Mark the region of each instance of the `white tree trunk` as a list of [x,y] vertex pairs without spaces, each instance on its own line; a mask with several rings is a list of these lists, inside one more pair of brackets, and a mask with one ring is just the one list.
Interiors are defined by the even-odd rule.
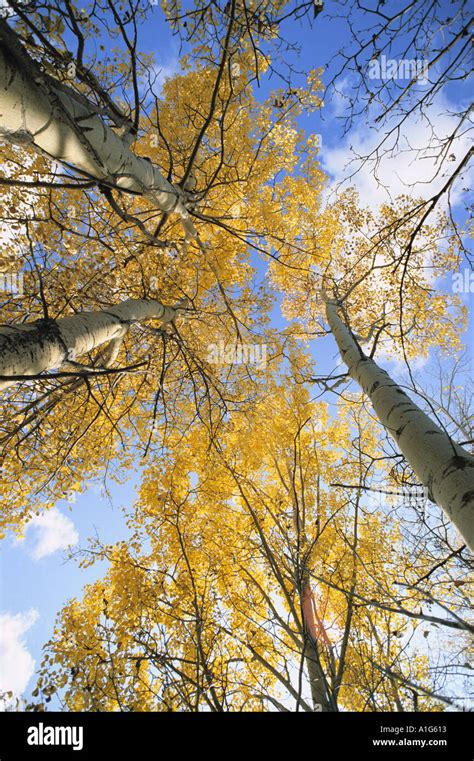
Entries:
[[[98,113],[98,109],[79,94],[39,72],[37,65],[19,48],[19,55],[0,49],[0,135],[13,144],[31,145],[54,159],[98,180],[143,195],[164,212],[176,212],[181,216],[187,239],[195,237],[196,232],[183,202],[183,193],[163,176],[159,169],[149,161],[136,155],[130,150],[128,141],[115,132]],[[0,41],[11,43],[12,32],[3,26],[0,31]]]
[[[55,320],[43,321],[31,324],[0,327],[0,376],[33,376],[46,371],[55,369],[105,344],[109,344],[101,359],[102,366],[109,366],[115,360],[119,345],[130,324],[148,319],[159,320],[163,325],[175,319],[179,305],[173,307],[165,306],[156,300],[136,300],[130,299],[103,311],[79,313]],[[4,389],[16,382],[3,379],[0,383],[0,390]]]
[[430,496],[444,511],[457,528],[467,545],[474,551],[474,457],[457,444],[422,411],[376,362],[364,354],[348,327],[339,317],[337,302],[325,297],[327,319],[350,376],[359,384],[370,399],[379,420],[396,442],[399,448],[423,485],[427,488]]

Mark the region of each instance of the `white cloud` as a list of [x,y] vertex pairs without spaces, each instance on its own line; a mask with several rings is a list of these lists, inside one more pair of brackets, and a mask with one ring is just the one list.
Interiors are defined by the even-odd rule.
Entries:
[[65,549],[72,545],[78,544],[79,536],[73,522],[56,508],[51,508],[40,515],[35,517],[27,524],[26,531],[27,535],[33,529],[35,536],[35,544],[28,551],[32,558],[36,560],[46,557],[57,551]]
[[[375,149],[394,122],[386,124],[382,127],[368,124],[362,119],[355,123],[344,141],[333,148],[326,145],[320,156],[324,168],[333,176],[336,183],[344,183],[343,187],[353,185],[357,188],[364,203],[375,209],[381,204],[401,194],[427,198],[439,191],[470,147],[469,123],[465,124],[451,144],[443,161],[439,161],[440,145],[456,128],[460,119],[456,115],[460,108],[443,97],[439,97],[424,111],[424,115],[406,120],[401,127],[396,145],[396,135],[391,135],[382,149],[380,162],[369,161],[361,164],[359,160],[349,163],[352,158],[367,156]],[[464,172],[464,180],[456,183],[451,191],[451,200],[453,204],[458,202],[462,194],[462,187],[468,187],[474,174],[471,169]],[[339,110],[342,104],[336,104]]]
[[39,615],[37,610],[31,608],[28,612],[15,614],[7,613],[0,614],[0,692],[11,692],[18,697],[25,689],[34,671],[35,663],[24,642],[24,636],[38,619]]
[[[400,350],[390,345],[389,341],[377,354],[377,362],[383,366],[394,380],[399,383],[403,382],[402,376],[407,373],[407,365],[405,361],[400,355]],[[423,356],[410,357],[409,366],[411,371],[420,370],[424,368],[430,361],[430,354]]]
[[[159,96],[161,96],[164,83],[166,79],[171,78],[177,74],[182,73],[182,68],[177,57],[172,56],[167,64],[155,64],[149,71],[150,82],[153,88],[153,92]],[[144,91],[147,91],[147,88],[143,88]]]

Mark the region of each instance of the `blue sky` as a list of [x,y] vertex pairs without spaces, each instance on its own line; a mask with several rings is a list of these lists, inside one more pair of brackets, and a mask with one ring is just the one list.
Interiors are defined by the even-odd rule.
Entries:
[[[7,690],[9,686],[3,682],[10,680],[11,686],[27,694],[33,685],[33,661],[39,664],[42,646],[51,635],[56,614],[69,598],[80,595],[83,585],[103,574],[104,564],[100,563],[82,571],[73,560],[66,561],[66,552],[61,546],[72,540],[75,547],[85,546],[88,537],[98,534],[103,542],[110,543],[128,536],[120,507],[132,505],[138,476],[133,474],[127,485],[107,484],[110,498],[103,496],[99,483],[94,485],[73,504],[59,503],[53,517],[29,528],[25,540],[20,542],[9,536],[0,547],[0,610],[3,615],[4,632],[3,649],[0,642],[0,686]],[[342,138],[337,117],[341,112],[341,103],[328,103],[321,112],[302,119],[302,125],[307,131],[321,134],[321,162],[335,181],[343,178],[350,146],[369,147],[373,134],[362,121],[348,139]],[[322,14],[310,30],[305,22],[290,25],[286,32],[301,45],[302,56],[298,65],[301,70],[323,66],[350,41],[343,23],[328,20]],[[158,7],[154,7],[153,12],[142,32],[141,50],[154,53],[163,76],[179,72],[179,48],[177,39],[171,36]],[[399,173],[404,169],[410,179],[421,171],[418,166],[400,160],[384,169],[387,181],[395,191],[400,185]],[[337,349],[330,338],[317,346],[318,367],[323,374],[333,368]],[[442,112],[448,103],[455,105],[462,96],[461,85],[449,89],[433,112],[444,127],[449,129],[449,120]],[[370,173],[365,171],[355,180],[365,200],[370,203],[378,192]],[[464,340],[473,352],[474,331],[471,317],[470,329]],[[429,368],[428,364],[416,374],[421,386]],[[263,81],[261,94],[266,95],[268,86],[280,86],[277,82]],[[423,124],[411,126],[410,138],[423,131]],[[281,327],[281,319],[275,314],[275,327]],[[472,299],[472,294],[466,292],[463,297],[467,302]],[[402,369],[394,363],[391,370],[397,373]]]

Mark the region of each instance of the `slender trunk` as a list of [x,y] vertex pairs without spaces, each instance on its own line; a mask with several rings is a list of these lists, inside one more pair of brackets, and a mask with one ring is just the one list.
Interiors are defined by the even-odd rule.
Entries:
[[147,159],[136,156],[129,148],[129,141],[115,132],[99,114],[99,109],[83,96],[42,72],[36,63],[23,49],[6,22],[0,20],[0,41],[2,45],[0,52],[0,134],[12,144],[31,145],[48,156],[106,184],[110,184],[147,197],[162,211],[179,213],[188,238],[195,236],[195,230],[183,202],[183,193],[163,176],[159,169]]
[[[110,365],[115,359],[119,344],[131,323],[155,318],[165,324],[175,318],[179,305],[172,307],[165,306],[156,300],[136,300],[130,299],[103,311],[79,313],[55,320],[43,320],[30,324],[0,327],[0,376],[18,376],[29,375],[34,376],[42,372],[58,368],[66,362],[71,361],[105,344],[109,344],[102,360],[102,365]],[[15,382],[3,378],[0,382],[0,390],[6,388]]]
[[303,581],[302,607],[305,637],[303,654],[307,669],[313,704],[313,710],[321,712],[333,712],[338,710],[336,702],[331,692],[321,661],[319,641],[330,648],[330,644],[325,631],[322,622],[318,620],[313,593],[307,576]]
[[313,710],[319,712],[334,712],[338,710],[328,690],[327,683],[321,664],[320,656],[317,644],[309,635],[305,643],[304,656],[307,668],[313,706]]
[[365,355],[350,330],[339,316],[337,302],[326,297],[326,313],[328,322],[350,375],[361,387],[370,399],[379,420],[396,442],[399,448],[423,485],[427,488],[430,496],[444,511],[449,519],[454,523],[467,545],[474,550],[474,457],[458,445],[421,410],[375,361]]

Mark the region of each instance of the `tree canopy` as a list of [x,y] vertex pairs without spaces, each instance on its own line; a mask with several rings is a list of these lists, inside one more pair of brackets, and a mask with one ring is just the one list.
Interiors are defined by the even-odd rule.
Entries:
[[[181,44],[180,70],[162,80],[152,54],[141,47],[141,34],[154,17],[149,2],[100,0],[86,9],[73,2],[12,2],[0,25],[0,134],[2,138],[2,273],[22,273],[20,294],[3,289],[0,334],[1,534],[22,536],[30,521],[96,481],[141,479],[137,500],[125,509],[126,537],[112,546],[95,537],[75,554],[81,567],[105,560],[108,570],[61,609],[26,708],[45,711],[49,704],[80,711],[338,711],[462,710],[469,671],[469,601],[466,588],[474,537],[474,463],[468,398],[462,396],[462,351],[468,313],[462,297],[445,286],[465,257],[464,222],[446,201],[469,158],[462,159],[441,190],[419,199],[407,191],[371,207],[355,187],[337,190],[320,162],[320,138],[308,128],[352,63],[362,78],[358,52],[336,70],[325,95],[322,61],[302,72],[290,36],[297,23],[318,25],[320,3],[261,2],[163,3],[162,16]],[[382,120],[394,111],[402,119],[424,104],[414,82],[402,95],[390,89],[362,91],[358,83],[346,126],[376,98]],[[389,18],[377,3],[377,16],[386,20],[376,39],[390,39],[376,54],[390,53],[399,20],[406,35],[419,23],[425,39],[439,39],[440,17],[406,9]],[[464,72],[465,3],[459,2],[453,41],[434,51],[430,71],[449,58],[445,84]],[[415,368],[435,353],[453,370],[430,389]],[[396,381],[382,369],[395,357],[406,374]]]

